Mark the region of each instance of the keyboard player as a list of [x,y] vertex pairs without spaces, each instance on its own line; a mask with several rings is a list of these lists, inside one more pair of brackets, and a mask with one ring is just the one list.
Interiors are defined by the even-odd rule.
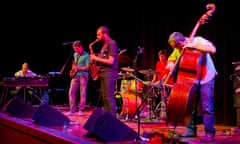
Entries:
[[[18,78],[34,78],[38,76],[36,73],[29,69],[29,64],[25,62],[26,63],[23,63],[20,70],[15,73],[15,77]],[[16,89],[15,94],[20,95],[24,94],[24,101],[25,99],[25,91],[26,91],[28,95],[29,95],[32,102],[33,102],[34,94],[36,99],[37,94],[38,95],[37,91],[34,87],[28,86],[25,87],[21,86],[17,86]],[[44,91],[44,96],[43,98],[44,102],[48,102],[48,96],[46,91]]]

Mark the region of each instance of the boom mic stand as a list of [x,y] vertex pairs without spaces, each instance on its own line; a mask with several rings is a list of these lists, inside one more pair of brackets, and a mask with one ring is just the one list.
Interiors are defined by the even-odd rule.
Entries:
[[[138,130],[138,134],[136,140],[135,144],[136,142],[137,144],[140,140],[141,142],[140,133],[140,113],[139,109],[140,107],[138,106],[138,102],[137,98],[138,94],[137,89],[137,79],[135,82],[135,88],[136,102],[136,112],[134,113],[137,113],[137,118]],[[143,53],[144,48],[139,47],[137,53],[137,54],[134,59],[133,61],[133,65],[132,67],[134,70],[134,75],[136,76],[137,61],[138,55],[141,53]]]
[[68,57],[66,61],[60,71],[60,74],[62,74],[67,64],[72,56],[74,52],[71,52]]
[[[138,48],[137,55],[135,57],[133,61],[133,66],[132,67],[134,70],[134,74],[136,77],[136,73],[137,69],[136,71],[137,65],[137,59],[139,54],[143,53],[144,48],[142,47],[143,48],[139,47]],[[138,109],[137,96],[138,95],[137,90],[137,81],[135,81],[135,88],[136,102],[136,109]],[[140,124],[140,117],[139,119],[140,115],[139,117],[140,113],[141,112],[136,112],[138,113],[137,116]]]

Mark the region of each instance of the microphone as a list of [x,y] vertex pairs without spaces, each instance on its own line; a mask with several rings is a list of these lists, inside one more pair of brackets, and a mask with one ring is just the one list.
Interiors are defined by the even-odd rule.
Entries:
[[62,43],[62,45],[67,45],[75,43],[73,42],[66,42]]
[[126,52],[128,50],[126,49],[122,49],[124,50],[119,49],[119,54],[117,55],[120,55]]
[[139,53],[143,53],[144,49],[144,47],[140,47],[139,45],[138,50],[139,48]]

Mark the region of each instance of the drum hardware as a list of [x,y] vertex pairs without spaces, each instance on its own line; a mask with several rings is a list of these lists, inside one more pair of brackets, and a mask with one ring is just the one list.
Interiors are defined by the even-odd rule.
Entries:
[[166,115],[167,109],[166,104],[168,100],[167,97],[170,90],[169,88],[164,86],[161,80],[160,82],[161,96],[161,100],[156,107],[155,110],[154,110],[157,117],[160,121],[160,122],[163,121],[164,123],[167,118],[167,113]]
[[130,76],[131,77],[129,72],[123,73],[124,72],[119,72],[118,74],[118,78],[116,79],[129,80]]
[[[160,123],[165,122],[166,118],[167,118],[166,109],[166,102],[165,104],[167,93],[166,95],[166,91],[162,85],[162,83],[161,82],[153,83],[149,81],[141,81],[143,80],[136,78],[134,75],[133,77],[139,80],[145,85],[148,87],[147,93],[142,95],[144,95],[144,96],[140,105],[137,110],[139,111],[139,116],[144,117],[145,117],[145,119],[141,121],[143,122],[152,123],[150,122],[156,123]],[[161,100],[157,105],[156,101],[157,97],[158,97],[158,93],[162,94],[161,95]],[[162,92],[158,92],[157,93],[156,88],[161,91]],[[137,118],[136,116],[135,114],[135,118]]]
[[150,81],[151,80],[153,75],[158,74],[159,74],[159,72],[151,70],[152,69],[147,69],[149,70],[139,70],[139,73],[144,74],[147,80]]
[[130,72],[134,72],[135,70],[133,68],[127,67],[122,67],[121,69],[124,71]]
[[[115,98],[117,105],[117,113],[118,117],[120,117],[125,116],[125,120],[127,120],[130,118],[128,117],[133,117],[135,112],[136,112],[137,106],[141,104],[141,98],[137,95],[142,92],[142,90],[141,79],[139,79],[131,73],[127,72],[128,79],[130,77],[131,77],[135,78],[132,80],[126,79],[126,77],[123,78],[121,82],[120,92],[116,92],[115,95],[116,95]],[[136,90],[133,90],[134,89]],[[133,99],[134,98],[136,99]]]
[[150,69],[147,70],[139,70],[139,73],[147,75],[153,75],[159,73]]
[[[146,119],[147,122],[151,122],[154,118],[156,118],[154,107],[155,105],[154,106],[155,102],[155,99],[157,95],[155,89],[156,86],[157,88],[157,85],[153,83],[149,82],[146,82],[138,78],[134,75],[130,73],[130,76],[134,78],[137,81],[134,83],[138,83],[136,82],[138,81],[148,86],[149,88],[146,94],[143,99],[141,104],[136,109],[136,111],[134,115],[136,119],[137,118],[141,116],[142,113]],[[136,86],[136,90],[135,94],[137,95],[138,94],[137,90],[138,90]],[[137,112],[139,112],[139,116],[135,115],[137,114]],[[148,103],[143,103],[146,102]],[[147,105],[144,105],[145,104]]]
[[156,82],[154,83],[150,81],[144,81],[143,84],[147,85],[145,86],[150,86],[156,88],[162,89],[161,83],[160,82]]
[[[135,76],[131,73],[126,72],[128,73],[124,74],[121,73],[121,75],[126,75],[126,77],[122,77],[121,83],[120,86],[120,92],[125,93],[142,93],[143,87],[143,81]],[[132,77],[135,79],[130,79],[130,77]],[[118,88],[116,85],[116,89]]]
[[122,78],[126,78],[130,77],[130,73],[129,72],[125,73],[124,73],[120,71],[118,74],[119,77]]
[[139,115],[143,114],[143,115],[146,119],[146,121],[152,121],[155,117],[154,109],[154,105],[155,101],[156,93],[153,86],[151,86],[148,91],[145,97],[143,98],[143,102],[147,101],[146,102],[148,103],[144,106],[143,104],[143,107],[141,111],[141,114]]
[[[158,121],[159,119],[161,123],[161,120],[165,121],[167,116],[166,113],[166,103],[165,103],[167,100],[167,87],[164,87],[161,81],[154,83],[153,83],[149,81],[144,81],[138,78],[134,75],[132,73],[128,74],[135,79],[137,81],[134,83],[140,82],[148,87],[148,90],[146,94],[145,94],[143,99],[141,104],[138,106],[140,107],[135,109],[139,110],[140,115],[140,117],[142,113],[146,119],[144,119],[148,122],[152,122],[156,117]],[[156,102],[156,98],[158,97],[158,93],[162,94],[161,95],[161,101],[157,104]],[[162,92],[159,92],[155,90],[156,88],[160,90]],[[136,93],[137,96],[138,90],[137,87],[135,87],[137,92]],[[144,102],[147,102],[146,105],[144,105]],[[135,118],[137,118],[136,116],[135,114]],[[130,90],[126,91],[129,92],[129,91]],[[144,114],[145,111],[145,116]],[[156,107],[156,103],[157,105]]]
[[126,88],[127,90],[128,80],[129,82],[128,78],[130,78],[130,73],[129,72],[123,73],[121,70],[118,74],[118,77],[116,81],[115,91],[118,92],[126,92],[127,91]]
[[166,110],[166,105],[164,101],[160,101],[158,105],[157,105],[155,109],[156,116],[161,122],[161,120],[165,121],[167,119]]

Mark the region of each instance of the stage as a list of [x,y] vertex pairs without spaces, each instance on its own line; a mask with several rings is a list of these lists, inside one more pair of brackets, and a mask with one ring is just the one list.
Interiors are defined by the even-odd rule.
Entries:
[[[32,106],[35,110],[34,112],[30,112],[26,114],[26,108],[24,109],[20,106],[18,101],[14,101],[19,105],[9,106],[8,111],[5,107],[0,114],[0,138],[2,144],[16,143],[20,144],[31,143],[37,144],[50,143],[71,143],[78,144],[82,143],[86,144],[119,143],[123,144],[124,143],[128,144],[133,143],[152,143],[158,139],[158,143],[181,143],[196,144],[200,143],[199,139],[204,135],[203,125],[199,123],[197,133],[199,137],[193,138],[181,138],[180,136],[187,128],[183,125],[177,125],[176,127],[163,121],[151,120],[141,117],[138,119],[128,117],[114,118],[110,116],[106,112],[102,111],[97,107],[90,107],[84,111],[84,115],[80,116],[79,115],[67,116],[68,106],[58,105]],[[223,124],[216,124],[216,143],[229,143],[236,144],[240,142],[240,131],[238,127],[222,125]],[[92,137],[90,137],[85,135],[90,131],[97,135]],[[17,115],[11,110],[15,110],[21,113],[25,113],[24,115]]]

